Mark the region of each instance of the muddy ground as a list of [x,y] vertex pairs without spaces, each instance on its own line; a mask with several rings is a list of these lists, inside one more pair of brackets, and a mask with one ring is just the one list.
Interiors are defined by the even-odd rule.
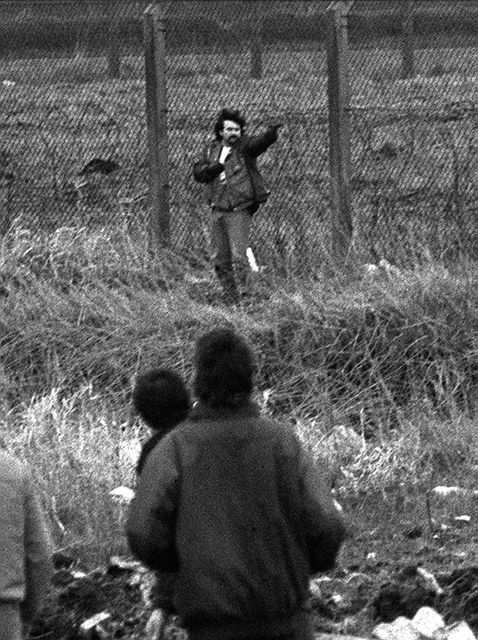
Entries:
[[[333,571],[316,577],[311,583],[310,602],[315,614],[316,631],[353,634],[370,637],[373,627],[380,622],[390,622],[400,615],[411,618],[421,606],[431,606],[443,615],[446,623],[463,620],[478,634],[478,532],[475,521],[455,520],[455,515],[441,514],[439,520],[430,521],[415,514],[409,516],[383,512],[379,521],[372,511],[369,517],[364,509],[351,514],[352,535],[343,548],[337,568]],[[79,626],[93,615],[104,612],[111,616],[85,635],[91,638],[116,638],[133,639],[141,637],[150,612],[148,605],[149,576],[134,563],[112,559],[110,566],[87,572],[76,559],[64,554],[57,554],[53,594],[43,615],[30,634],[31,638],[57,640],[84,638]],[[168,640],[183,640],[184,635],[173,619],[167,633]],[[422,569],[436,577],[436,582],[424,575]]]

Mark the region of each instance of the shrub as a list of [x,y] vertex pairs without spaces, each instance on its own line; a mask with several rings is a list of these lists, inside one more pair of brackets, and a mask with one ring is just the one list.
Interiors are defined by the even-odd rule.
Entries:
[[[454,405],[466,410],[472,396],[477,368],[471,329],[477,326],[477,316],[470,303],[472,284],[471,274],[452,271],[442,266],[430,264],[424,267],[362,277],[359,267],[348,281],[315,277],[256,282],[250,315],[234,317],[238,327],[251,339],[259,355],[259,384],[273,390],[272,401],[276,412],[300,412],[314,416],[321,410],[316,395],[326,392],[332,403],[350,423],[393,423],[394,415],[416,401],[426,401],[442,412]],[[130,376],[144,358],[166,358],[169,364],[187,363],[194,336],[221,320],[224,310],[208,305],[218,294],[211,272],[205,276],[201,266],[193,268],[174,252],[152,262],[122,235],[71,228],[41,237],[13,231],[2,264],[5,295],[3,306],[4,337],[0,343],[0,355],[14,388],[22,387],[28,375],[28,389],[42,394],[52,386],[71,392],[86,380],[92,382],[96,389],[121,395]],[[169,341],[172,334],[178,337],[176,346]],[[264,301],[255,309],[256,299]],[[196,294],[203,303],[198,308]]]
[[[478,320],[472,301],[474,264],[458,265],[454,270],[435,263],[387,274],[363,276],[359,269],[326,277],[321,271],[302,277],[270,275],[253,283],[251,301],[236,309],[222,305],[216,281],[200,260],[194,265],[171,251],[154,258],[132,243],[125,233],[71,227],[38,236],[16,226],[3,241],[0,257],[0,339],[1,433],[6,448],[34,463],[61,547],[75,546],[94,564],[116,549],[123,550],[122,513],[111,502],[108,493],[120,484],[132,485],[134,460],[127,451],[136,451],[145,430],[133,420],[128,405],[135,372],[155,366],[173,367],[190,380],[194,343],[200,334],[216,326],[231,324],[252,343],[258,361],[257,396],[265,411],[295,427],[317,459],[330,468],[340,498],[357,505],[365,501],[403,504],[423,495],[433,481],[442,485],[449,476],[456,485],[476,463],[476,433],[473,416],[478,368],[473,342]],[[360,435],[349,439],[351,428]]]

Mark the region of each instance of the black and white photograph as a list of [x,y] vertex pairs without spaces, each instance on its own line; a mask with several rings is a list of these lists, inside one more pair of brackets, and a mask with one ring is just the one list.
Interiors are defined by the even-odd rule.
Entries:
[[478,0],[0,0],[0,640],[478,640],[478,192],[477,188]]

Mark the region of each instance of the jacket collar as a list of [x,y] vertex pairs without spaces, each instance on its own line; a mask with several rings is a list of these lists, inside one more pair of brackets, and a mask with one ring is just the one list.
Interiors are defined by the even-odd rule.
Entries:
[[[219,154],[223,144],[221,140],[213,139],[210,143],[208,148],[208,152],[209,156]],[[243,146],[246,138],[245,134],[239,138],[237,143],[232,148],[232,150],[240,150]]]
[[260,415],[260,409],[258,405],[251,401],[241,407],[236,409],[224,408],[213,408],[202,402],[198,401],[193,407],[190,418],[191,421],[208,420],[218,420],[229,419],[233,420],[250,417],[256,417]]

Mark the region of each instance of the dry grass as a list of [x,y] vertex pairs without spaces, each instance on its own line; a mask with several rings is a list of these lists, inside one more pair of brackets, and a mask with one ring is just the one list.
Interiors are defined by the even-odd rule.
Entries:
[[112,554],[126,551],[123,529],[123,511],[108,495],[113,488],[122,484],[132,485],[135,447],[139,446],[140,425],[125,419],[125,411],[106,403],[86,385],[65,398],[55,389],[42,396],[35,396],[14,413],[5,412],[0,423],[2,439],[11,452],[30,462],[42,491],[43,503],[50,517],[57,547],[69,549],[86,561],[103,562]]
[[[433,262],[394,274],[365,275],[356,264],[347,274],[325,275],[318,270],[307,277],[267,275],[253,283],[253,297],[237,309],[222,305],[216,283],[200,261],[189,262],[170,251],[156,258],[144,253],[125,235],[99,229],[95,234],[83,228],[58,229],[54,234],[33,235],[17,226],[4,240],[0,254],[1,294],[0,382],[3,407],[1,434],[6,447],[32,462],[43,485],[50,514],[66,528],[62,534],[57,523],[58,545],[78,547],[86,560],[95,561],[123,545],[121,513],[107,495],[116,485],[132,483],[134,462],[128,451],[135,451],[145,431],[130,416],[129,393],[136,371],[159,364],[176,368],[190,381],[192,348],[199,334],[219,324],[231,324],[251,341],[258,356],[257,397],[266,412],[292,424],[320,461],[324,459],[332,473],[338,493],[347,504],[361,505],[366,498],[392,502],[401,508],[433,484],[471,482],[478,449],[473,399],[476,395],[476,306],[473,299],[477,264],[463,263],[452,268]],[[355,430],[359,447],[336,433],[337,424]]]

